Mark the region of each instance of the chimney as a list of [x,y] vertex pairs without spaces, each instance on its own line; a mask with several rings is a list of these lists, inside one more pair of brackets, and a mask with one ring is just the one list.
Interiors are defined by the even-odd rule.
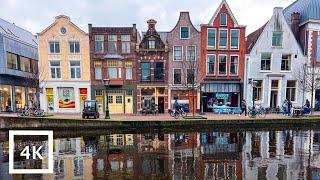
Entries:
[[152,19],[151,19],[147,21],[148,25],[148,29],[155,29],[155,24],[158,22],[156,20]]
[[88,33],[91,34],[92,32],[92,24],[88,24]]
[[300,17],[300,13],[296,12],[295,11],[292,15],[291,13],[291,29],[293,33],[297,40],[299,40],[299,31]]

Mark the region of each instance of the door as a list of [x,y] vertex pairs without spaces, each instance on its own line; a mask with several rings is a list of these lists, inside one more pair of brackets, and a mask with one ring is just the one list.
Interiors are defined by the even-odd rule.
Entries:
[[52,95],[48,95],[46,96],[47,98],[47,112],[50,113],[54,112],[54,96]]
[[278,106],[277,101],[278,103],[277,99],[278,101],[278,92],[276,91],[271,91],[271,94],[270,99],[271,97],[270,102],[270,107],[273,108],[277,108]]
[[109,98],[109,112],[112,114],[119,114],[124,113],[124,109],[122,108],[124,108],[123,95],[114,95],[110,94],[108,100]]
[[158,97],[158,112],[160,113],[164,113],[164,97]]
[[237,93],[232,93],[231,98],[231,107],[238,107],[239,98],[239,94]]
[[133,97],[131,96],[126,96],[125,101],[125,113],[132,114],[133,112]]
[[96,96],[96,98],[95,98],[97,102],[98,110],[98,111],[100,114],[104,114],[103,103],[103,99],[104,101],[103,96]]

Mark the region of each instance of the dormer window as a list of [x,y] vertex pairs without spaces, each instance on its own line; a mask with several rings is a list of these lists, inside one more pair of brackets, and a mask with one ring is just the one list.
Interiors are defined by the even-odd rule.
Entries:
[[155,49],[155,40],[149,40],[149,49]]
[[220,16],[220,25],[223,26],[227,26],[227,14],[223,13],[221,13]]
[[189,39],[189,27],[180,27],[180,39]]

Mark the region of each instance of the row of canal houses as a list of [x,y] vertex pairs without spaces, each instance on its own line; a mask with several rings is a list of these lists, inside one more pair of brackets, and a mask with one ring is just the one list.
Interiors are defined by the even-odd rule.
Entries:
[[[84,101],[88,99],[97,100],[102,114],[108,101],[110,113],[123,113],[127,114],[136,113],[144,107],[153,102],[158,105],[158,111],[163,114],[167,109],[172,108],[174,100],[178,99],[181,104],[187,104],[190,111],[194,109],[198,111],[211,111],[215,105],[226,105],[238,107],[242,99],[246,100],[249,106],[252,106],[252,97],[255,97],[255,102],[265,107],[277,108],[286,99],[292,100],[294,106],[301,106],[306,99],[311,99],[311,94],[300,90],[304,82],[298,80],[295,74],[302,67],[312,64],[317,66],[320,61],[320,2],[316,0],[298,0],[286,8],[274,8],[273,15],[261,28],[246,36],[246,26],[239,25],[227,2],[223,0],[207,24],[201,24],[199,29],[192,24],[188,12],[180,12],[179,20],[170,32],[158,31],[156,27],[157,21],[152,19],[147,21],[147,30],[140,33],[137,29],[135,24],[129,27],[96,27],[89,23],[87,33],[74,24],[69,17],[62,15],[56,17],[54,22],[37,35],[37,39],[31,37],[30,33],[16,26],[1,19],[0,54],[6,61],[1,61],[0,73],[5,75],[0,77],[0,95],[1,111],[14,111],[25,104],[38,102],[46,112],[63,113],[79,113],[83,107]],[[21,79],[35,79],[31,75],[38,75],[39,83],[21,83],[26,81]],[[108,86],[108,98],[106,98],[106,88],[103,79],[109,79]],[[320,100],[320,90],[316,89],[314,100]],[[34,62],[38,62],[39,71],[31,67]],[[17,47],[19,43],[25,45],[28,41],[28,47]],[[257,83],[254,89],[250,84],[253,80]],[[38,48],[38,53],[32,51],[29,47]],[[7,39],[17,42],[13,46]],[[29,63],[23,66],[26,56]],[[27,54],[22,52],[23,48],[31,53]]]

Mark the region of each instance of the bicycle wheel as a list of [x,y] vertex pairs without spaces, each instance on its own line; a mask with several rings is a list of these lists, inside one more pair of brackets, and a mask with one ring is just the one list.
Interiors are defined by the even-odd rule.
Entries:
[[187,115],[188,114],[184,111],[182,111],[181,114],[182,117],[186,117]]
[[175,112],[174,114],[174,118],[177,119],[179,118],[180,114],[181,113]]
[[260,110],[257,114],[259,118],[265,118],[266,117],[266,113],[265,112]]

